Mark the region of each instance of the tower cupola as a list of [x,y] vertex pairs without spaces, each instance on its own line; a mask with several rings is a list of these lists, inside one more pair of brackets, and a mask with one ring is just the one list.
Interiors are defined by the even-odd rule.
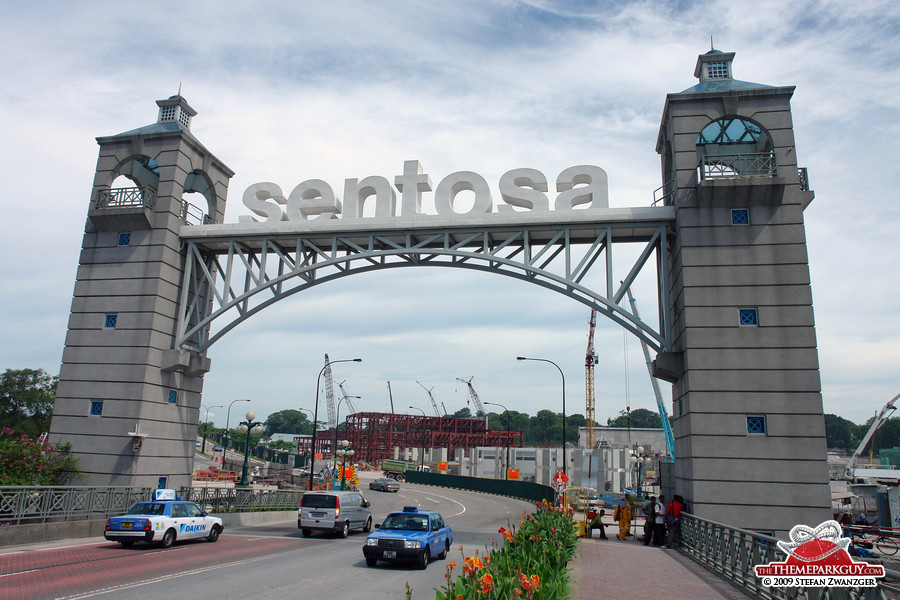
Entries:
[[197,111],[191,107],[183,97],[179,93],[164,100],[157,100],[156,102],[159,107],[159,114],[157,123],[163,123],[172,122],[177,124],[189,131],[192,117],[196,115]]

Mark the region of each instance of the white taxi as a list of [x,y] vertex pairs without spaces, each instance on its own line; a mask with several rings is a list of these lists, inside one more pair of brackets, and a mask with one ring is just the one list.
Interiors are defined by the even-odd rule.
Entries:
[[176,496],[175,490],[160,489],[153,492],[153,500],[135,503],[123,516],[112,517],[107,520],[104,536],[107,540],[119,542],[123,547],[131,547],[137,541],[157,543],[164,548],[170,547],[176,540],[197,539],[205,539],[210,542],[216,542],[223,529],[222,520],[217,517],[207,515],[199,506]]

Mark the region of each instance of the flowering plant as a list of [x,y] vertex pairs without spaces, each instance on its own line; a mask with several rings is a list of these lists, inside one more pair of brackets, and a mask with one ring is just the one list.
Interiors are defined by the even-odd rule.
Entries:
[[17,434],[10,427],[3,427],[0,431],[0,485],[9,486],[48,485],[59,485],[66,477],[79,475],[77,467],[77,459],[69,453],[69,447],[57,448],[45,440],[31,439],[26,435]]
[[[574,525],[567,510],[555,508],[552,503],[540,502],[532,514],[523,513],[517,524],[497,530],[503,539],[501,547],[492,539],[492,547],[483,557],[478,550],[473,556],[463,556],[463,572],[454,577],[457,562],[449,562],[445,576],[446,584],[436,591],[436,600],[526,599],[549,600],[567,597],[569,585],[566,564],[575,553],[576,541]],[[463,554],[463,546],[458,548]]]

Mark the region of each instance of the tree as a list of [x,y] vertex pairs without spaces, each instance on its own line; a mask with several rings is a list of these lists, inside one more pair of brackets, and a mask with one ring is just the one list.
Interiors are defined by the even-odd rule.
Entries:
[[661,419],[658,412],[642,408],[631,411],[630,415],[625,411],[620,411],[619,416],[614,419],[610,418],[607,421],[608,426],[626,428],[624,427],[641,428],[661,428]]
[[263,425],[264,435],[268,437],[276,433],[282,433],[304,435],[311,435],[313,431],[312,421],[307,418],[306,414],[302,411],[291,409],[287,409],[269,415]]
[[473,416],[471,411],[468,407],[464,407],[456,411],[452,416],[458,418],[470,418]]
[[35,438],[48,431],[59,377],[52,376],[40,369],[25,369],[15,370],[7,369],[0,377],[0,426],[9,428],[18,433],[26,434]]
[[851,451],[855,450],[861,440],[864,431],[861,426],[855,424],[848,420],[833,414],[825,414],[825,428],[828,448],[839,449],[845,449]]
[[57,448],[44,440],[37,440],[16,432],[7,426],[0,429],[0,485],[9,486],[48,485],[59,485],[67,483],[81,475],[77,467],[77,459],[71,455],[69,444]]

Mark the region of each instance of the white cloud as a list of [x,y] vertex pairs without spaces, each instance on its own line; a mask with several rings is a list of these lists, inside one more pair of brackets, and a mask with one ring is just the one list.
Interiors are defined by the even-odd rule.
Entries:
[[[199,113],[191,130],[236,173],[230,187],[227,222],[246,212],[239,200],[248,184],[268,180],[290,189],[305,178],[323,178],[339,190],[345,178],[398,174],[405,160],[418,159],[436,182],[454,170],[474,170],[494,184],[511,167],[536,167],[551,178],[573,164],[599,164],[608,171],[612,206],[647,206],[661,178],[655,143],[665,94],[692,86],[695,57],[708,49],[710,33],[719,49],[736,52],[735,77],[762,83],[798,86],[793,101],[798,156],[818,196],[805,214],[817,321],[825,409],[861,423],[896,392],[895,299],[900,295],[895,236],[900,217],[892,184],[900,174],[896,165],[900,4],[892,2],[630,2],[350,2],[282,3],[161,2],[149,7],[106,2],[34,3],[6,7],[0,34],[1,70],[6,85],[0,97],[6,143],[0,149],[0,232],[8,258],[0,268],[4,319],[0,368],[39,367],[57,373],[97,149],[94,137],[122,132],[156,121],[155,100],[174,94],[179,87]],[[400,408],[414,404],[430,412],[427,395],[414,381],[427,382],[451,412],[468,398],[456,377],[472,377],[482,396],[531,413],[560,405],[558,374],[551,366],[514,361],[517,354],[538,354],[558,362],[566,374],[567,412],[584,412],[583,366],[589,310],[567,298],[517,281],[454,270],[401,269],[339,280],[298,294],[242,324],[210,349],[214,369],[205,380],[205,405],[251,396],[258,415],[309,404],[326,351],[333,359],[364,356],[363,364],[335,367],[353,394],[364,395],[357,408],[384,410],[390,379]],[[598,322],[597,417],[601,422],[626,407],[655,407],[639,346],[630,338],[626,372],[622,330],[602,319]]]

